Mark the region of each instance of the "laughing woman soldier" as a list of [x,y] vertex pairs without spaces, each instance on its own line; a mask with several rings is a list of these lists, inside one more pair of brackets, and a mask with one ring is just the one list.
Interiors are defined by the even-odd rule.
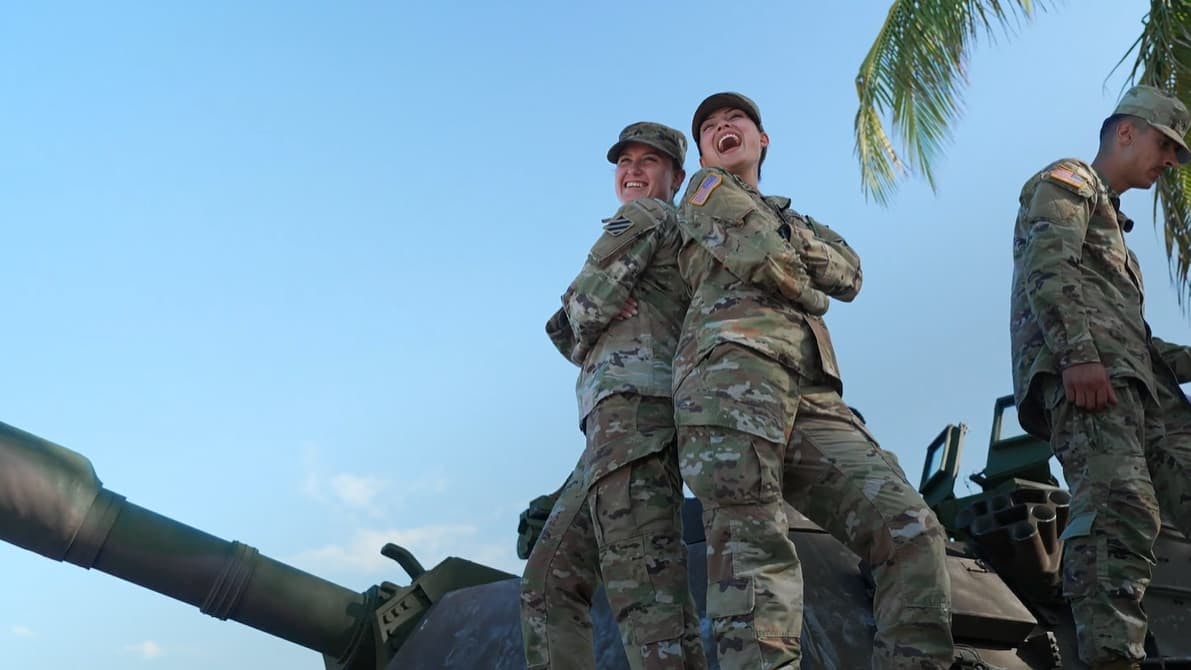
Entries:
[[859,258],[841,237],[827,227],[790,209],[790,199],[763,195],[758,190],[761,165],[769,144],[757,106],[741,94],[720,92],[701,102],[691,123],[704,169],[694,175],[680,206],[679,226],[684,240],[678,265],[692,296],[674,364],[676,418],[682,478],[703,503],[708,566],[707,613],[711,620],[720,667],[726,670],[797,668],[801,660],[802,596],[801,566],[788,530],[782,497],[870,563],[876,583],[873,668],[939,669],[951,666],[950,602],[942,527],[890,454],[886,454],[841,399],[842,383],[827,328],[822,318],[830,298],[851,301],[861,288]]

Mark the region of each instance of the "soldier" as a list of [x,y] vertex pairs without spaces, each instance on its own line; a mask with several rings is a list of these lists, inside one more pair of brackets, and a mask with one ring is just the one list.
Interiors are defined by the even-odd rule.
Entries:
[[[1050,441],[1072,493],[1070,520],[1064,533],[1064,590],[1072,605],[1081,657],[1095,669],[1138,668],[1144,653],[1146,618],[1141,603],[1149,579],[1153,545],[1160,527],[1159,502],[1185,534],[1191,532],[1188,470],[1191,465],[1191,441],[1166,438],[1168,420],[1175,436],[1186,416],[1186,401],[1162,355],[1180,368],[1180,348],[1152,339],[1144,319],[1141,271],[1123,236],[1133,224],[1120,210],[1120,194],[1131,188],[1149,189],[1164,171],[1191,158],[1183,138],[1191,119],[1184,104],[1152,86],[1130,88],[1101,129],[1098,153],[1090,165],[1074,158],[1054,162],[1029,179],[1022,188],[1013,241],[1014,267],[1010,321],[1014,386],[1020,424],[1030,433]],[[1189,378],[1185,366],[1178,380]]]
[[952,662],[949,581],[945,568],[943,528],[908,481],[892,454],[885,453],[841,398],[842,382],[823,315],[830,297],[850,302],[862,285],[859,258],[841,237],[824,225],[791,209],[788,197],[762,196],[757,187],[769,143],[757,106],[742,94],[721,92],[705,99],[695,111],[692,127],[704,169],[693,177],[680,205],[679,223],[684,242],[678,264],[692,296],[674,364],[675,406],[682,477],[703,503],[708,575],[707,610],[723,670],[797,668],[801,660],[802,584],[800,563],[788,531],[782,497],[870,563],[876,583],[873,668],[948,668]]
[[581,368],[576,387],[586,447],[530,555],[522,583],[522,629],[529,668],[593,668],[590,609],[592,596],[601,578],[632,669],[705,669],[698,613],[688,590],[686,551],[681,532],[681,484],[674,447],[671,364],[687,300],[675,260],[679,241],[672,198],[684,179],[685,136],[661,124],[641,122],[628,125],[606,155],[615,168],[615,189],[622,208],[607,220],[580,273],[562,297],[563,307],[548,321],[547,332],[559,351]]

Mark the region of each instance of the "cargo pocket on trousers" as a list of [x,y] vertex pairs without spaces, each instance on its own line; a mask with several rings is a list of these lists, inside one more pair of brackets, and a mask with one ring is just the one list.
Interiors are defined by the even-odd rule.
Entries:
[[718,657],[722,667],[745,668],[759,668],[764,667],[760,632],[756,629],[755,614],[755,596],[752,578],[734,578],[709,584],[707,599],[707,611]]
[[751,578],[734,578],[709,585],[707,596],[707,612],[709,618],[735,617],[752,614],[755,606],[755,597]]
[[649,614],[633,617],[633,637],[635,644],[640,646],[649,645],[672,640],[677,642],[682,635],[684,626],[682,606],[678,604],[664,604],[656,603],[649,608]]

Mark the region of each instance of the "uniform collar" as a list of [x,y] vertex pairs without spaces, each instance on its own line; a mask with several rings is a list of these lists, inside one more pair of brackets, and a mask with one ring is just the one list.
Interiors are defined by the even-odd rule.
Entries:
[[789,208],[791,203],[791,199],[784,196],[763,196],[763,199],[769,204],[779,210],[785,210]]
[[1120,194],[1113,190],[1105,176],[1094,166],[1092,166],[1093,172],[1100,182],[1114,209],[1119,224],[1123,231],[1127,233],[1133,229],[1134,223],[1132,219],[1123,213],[1120,207]]

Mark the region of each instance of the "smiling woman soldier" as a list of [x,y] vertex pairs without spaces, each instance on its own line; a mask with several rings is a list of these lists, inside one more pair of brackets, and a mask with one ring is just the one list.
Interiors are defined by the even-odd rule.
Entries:
[[622,208],[607,220],[580,273],[562,297],[563,305],[547,323],[547,333],[561,353],[581,368],[576,388],[586,448],[530,555],[522,583],[522,628],[528,668],[564,670],[594,668],[590,607],[599,580],[603,582],[632,669],[701,670],[706,667],[697,613],[688,589],[686,551],[681,535],[681,484],[674,447],[671,364],[687,300],[676,259],[679,241],[672,198],[683,181],[686,140],[679,131],[654,123],[635,123],[625,128],[606,156],[615,166],[615,189]]

